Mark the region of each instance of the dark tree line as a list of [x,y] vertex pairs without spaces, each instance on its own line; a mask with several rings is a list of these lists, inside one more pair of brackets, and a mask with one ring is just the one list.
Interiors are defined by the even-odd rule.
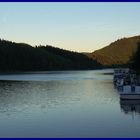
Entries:
[[136,52],[132,57],[130,61],[130,67],[135,70],[138,71],[136,72],[140,74],[140,42],[136,45],[138,45]]
[[39,46],[33,47],[27,44],[23,43],[16,43],[4,40],[0,40],[0,71],[35,71],[54,70],[80,70],[93,69],[97,69],[102,67],[98,62],[91,59],[81,53],[74,52],[61,49],[50,46]]

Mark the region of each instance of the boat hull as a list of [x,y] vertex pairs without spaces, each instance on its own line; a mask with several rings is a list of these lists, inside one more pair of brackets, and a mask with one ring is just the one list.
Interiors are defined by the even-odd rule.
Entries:
[[140,100],[140,94],[120,94],[120,99],[127,100]]

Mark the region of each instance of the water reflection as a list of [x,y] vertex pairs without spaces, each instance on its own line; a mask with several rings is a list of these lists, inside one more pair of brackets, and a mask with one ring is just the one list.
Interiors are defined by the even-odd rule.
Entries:
[[69,82],[59,82],[61,81],[52,82],[46,81],[48,82],[42,81],[44,82],[34,81],[0,81],[0,113],[12,114],[25,111],[33,108],[37,110],[42,110],[47,111],[47,108],[54,108],[65,104],[66,107],[68,104],[72,104],[75,102],[81,101],[80,100],[80,96],[75,94],[75,92],[71,93],[69,92],[68,88],[73,88],[75,84],[69,85]]
[[[125,137],[140,136],[139,131],[140,122],[139,120],[140,118],[136,118],[132,120],[129,116],[124,114],[120,109],[120,104],[123,111],[129,112],[126,106],[130,106],[122,101],[121,100],[119,104],[119,95],[113,86],[112,80],[113,76],[106,74],[101,73],[111,73],[111,71],[101,70],[103,71],[95,71],[61,72],[57,73],[53,72],[46,74],[45,73],[36,75],[37,74],[23,74],[25,75],[20,74],[12,77],[6,76],[0,77],[2,80],[6,79],[10,81],[6,81],[0,81],[0,123],[2,127],[0,129],[0,137]],[[138,113],[138,108],[135,109]],[[11,81],[13,79],[18,81]],[[134,111],[134,107],[132,108]]]
[[140,115],[140,100],[124,100],[120,99],[120,106],[122,111],[126,114],[132,114],[136,113]]

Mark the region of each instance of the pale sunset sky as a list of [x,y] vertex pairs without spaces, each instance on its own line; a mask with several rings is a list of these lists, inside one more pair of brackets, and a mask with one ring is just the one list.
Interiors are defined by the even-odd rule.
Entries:
[[103,47],[120,38],[133,36],[140,35],[140,3],[93,3],[68,3],[64,2],[56,3],[47,3],[49,2],[41,3],[16,3],[12,3],[0,3],[0,38],[16,42],[22,42],[30,44],[34,46],[37,45],[50,45],[61,48],[81,52],[92,52]]

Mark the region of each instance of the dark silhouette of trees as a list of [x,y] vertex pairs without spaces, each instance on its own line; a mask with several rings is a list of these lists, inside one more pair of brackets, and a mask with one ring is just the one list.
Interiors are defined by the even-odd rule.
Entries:
[[130,61],[130,67],[135,70],[139,73],[140,73],[140,42],[136,45],[138,45],[136,53],[133,55]]
[[103,67],[100,64],[81,53],[74,52],[61,49],[50,46],[37,46],[33,47],[27,44],[23,43],[16,43],[4,40],[0,40],[0,71],[35,71],[54,70],[78,70],[95,69]]

